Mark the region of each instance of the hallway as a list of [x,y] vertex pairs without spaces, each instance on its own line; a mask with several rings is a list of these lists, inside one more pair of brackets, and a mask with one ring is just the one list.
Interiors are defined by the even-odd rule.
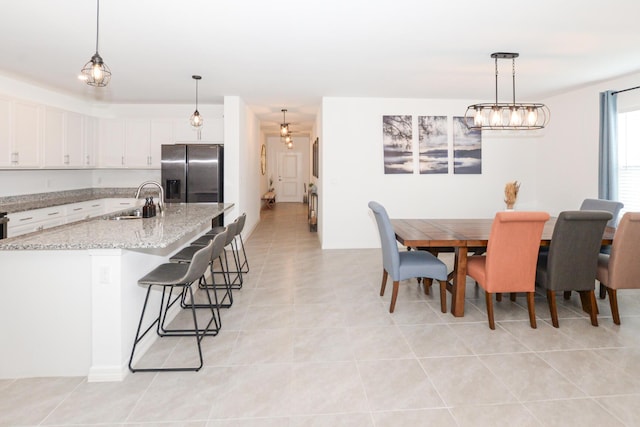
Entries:
[[[222,330],[218,336],[203,339],[204,368],[198,373],[131,373],[122,383],[87,383],[85,378],[41,378],[0,381],[0,426],[29,425],[244,427],[539,426],[633,426],[640,417],[640,293],[620,293],[621,327],[611,321],[607,300],[598,300],[600,327],[593,328],[575,296],[567,303],[559,303],[560,329],[551,327],[545,298],[536,298],[538,329],[530,329],[524,297],[513,303],[507,298],[495,305],[496,331],[487,326],[483,294],[468,281],[466,316],[462,319],[441,313],[438,291],[427,297],[414,281],[401,284],[395,314],[388,313],[390,289],[380,298],[381,257],[379,249],[321,250],[317,234],[308,231],[306,204],[278,203],[274,209],[263,210],[260,224],[245,241],[250,265],[242,290],[235,291],[233,307],[222,310]],[[164,338],[144,356],[144,363],[183,363],[195,357],[192,338]]]

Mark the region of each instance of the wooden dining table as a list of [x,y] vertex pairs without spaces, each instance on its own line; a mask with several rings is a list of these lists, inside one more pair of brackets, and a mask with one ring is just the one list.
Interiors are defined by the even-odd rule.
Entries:
[[[436,255],[442,252],[455,252],[454,269],[450,274],[450,280],[447,284],[447,288],[452,295],[451,302],[451,313],[458,318],[464,316],[464,312],[467,266],[467,259],[469,252],[476,253],[482,253],[487,246],[493,218],[487,219],[391,219],[397,241],[406,247],[414,249],[420,248],[427,250]],[[542,247],[550,244],[556,219],[552,217],[545,224],[540,243]],[[607,227],[603,236],[603,245],[612,244],[615,228]]]

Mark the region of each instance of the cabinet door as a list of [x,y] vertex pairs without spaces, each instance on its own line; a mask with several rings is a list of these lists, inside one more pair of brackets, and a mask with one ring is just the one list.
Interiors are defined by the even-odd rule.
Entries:
[[171,120],[152,120],[151,125],[150,152],[150,166],[154,168],[160,168],[161,164],[161,146],[167,144],[174,144],[174,128]]
[[82,164],[86,167],[96,166],[99,140],[98,135],[98,119],[90,116],[85,116],[83,119],[83,157]]
[[44,139],[43,143],[44,153],[43,164],[47,167],[59,167],[65,165],[64,132],[64,125],[65,115],[64,111],[54,108],[44,107]]
[[41,145],[40,138],[40,110],[37,105],[17,100],[14,104],[14,165],[20,167],[40,167],[40,149]]
[[142,119],[140,120],[127,120],[125,123],[125,163],[126,167],[138,167],[147,168],[150,164],[149,154],[150,140],[150,121]]
[[13,148],[11,138],[11,101],[4,98],[0,98],[0,167],[7,167],[12,165],[12,160]]
[[120,119],[101,119],[99,125],[100,129],[99,146],[99,161],[98,163],[100,167],[115,168],[120,168],[124,167],[125,159],[124,160],[125,128],[124,121]]
[[84,153],[83,147],[84,143],[83,139],[84,131],[83,127],[84,119],[82,115],[74,112],[67,112],[66,115],[65,138],[65,147],[64,162],[67,167],[79,167],[83,165],[84,159],[83,157]]

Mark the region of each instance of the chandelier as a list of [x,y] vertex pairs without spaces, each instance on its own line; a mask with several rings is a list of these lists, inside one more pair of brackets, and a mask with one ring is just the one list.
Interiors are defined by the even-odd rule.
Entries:
[[193,75],[192,77],[196,82],[196,107],[194,113],[191,115],[190,119],[190,123],[193,128],[198,129],[203,126],[203,120],[198,110],[198,82],[202,77],[198,75]]
[[87,63],[83,67],[79,76],[79,79],[85,81],[89,86],[103,87],[107,86],[110,81],[111,76],[111,72],[98,52],[99,28],[99,0],[97,0],[97,14],[96,37],[96,52]]
[[283,122],[280,126],[280,133],[282,137],[285,137],[289,135],[289,123],[286,123],[286,114],[287,110],[286,109],[282,109],[283,115]]
[[[480,130],[527,130],[542,129],[548,124],[550,117],[550,111],[546,105],[538,103],[516,103],[515,96],[515,60],[519,55],[519,53],[498,52],[491,54],[491,58],[495,58],[495,103],[481,103],[468,106],[465,115],[465,122],[474,124],[467,126],[471,129]],[[509,103],[498,103],[498,59],[512,59],[512,65],[513,102]]]

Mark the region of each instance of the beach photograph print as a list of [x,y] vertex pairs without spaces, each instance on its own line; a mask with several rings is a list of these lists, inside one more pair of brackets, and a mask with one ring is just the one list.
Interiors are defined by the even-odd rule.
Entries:
[[446,116],[418,116],[418,122],[419,144],[419,168],[420,174],[448,174],[448,132],[447,125],[448,121]]
[[473,118],[468,118],[469,127],[465,122],[465,117],[453,117],[453,154],[454,174],[482,174],[482,142],[481,131],[469,129],[473,124]]
[[383,138],[384,160],[384,174],[412,174],[414,169],[412,134],[412,116],[408,115],[396,115],[387,116],[383,116]]

